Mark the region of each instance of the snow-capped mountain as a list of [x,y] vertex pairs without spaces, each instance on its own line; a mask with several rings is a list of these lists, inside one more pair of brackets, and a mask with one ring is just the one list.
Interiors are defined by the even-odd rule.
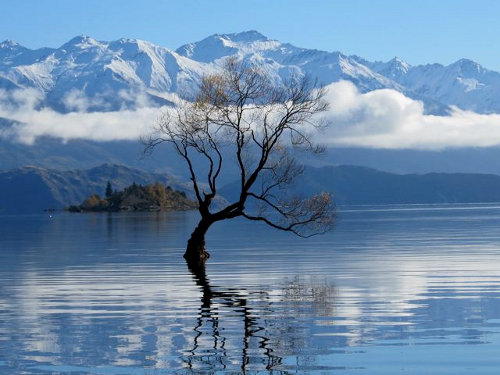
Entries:
[[329,52],[295,47],[293,45],[269,39],[256,31],[250,31],[234,34],[216,34],[204,39],[200,42],[187,44],[176,50],[178,54],[200,62],[209,63],[216,63],[219,59],[234,55],[242,59],[256,63],[275,76],[277,80],[287,77],[291,74],[309,74],[323,84],[327,84],[343,79],[351,80],[363,91],[369,91],[379,88],[401,88],[397,83],[373,71],[363,64],[358,63],[355,59],[338,52]]
[[408,88],[424,96],[431,97],[443,103],[450,105],[455,105],[461,108],[471,110],[482,113],[496,113],[500,112],[499,100],[500,86],[500,73],[486,69],[477,63],[467,59],[462,59],[450,65],[446,66],[438,64],[433,64],[413,67],[409,69],[407,73],[399,78],[398,82]]
[[323,84],[327,84],[340,80],[350,80],[363,92],[386,88],[397,90],[412,98],[423,101],[428,112],[441,113],[451,105],[483,113],[500,112],[500,73],[488,70],[469,60],[460,60],[448,66],[438,64],[412,66],[398,58],[385,62],[371,62],[357,56],[348,56],[339,52],[329,52],[302,48],[270,39],[255,31],[232,34],[215,34],[195,43],[189,43],[173,51],[142,40],[125,39],[109,42],[99,41],[86,36],[75,37],[57,49],[47,48],[32,50],[11,41],[0,42],[0,88],[8,92],[17,89],[29,88],[37,90],[43,99],[40,104],[62,112],[73,111],[103,111],[145,105],[144,99],[149,103],[168,103],[176,96],[189,97],[196,88],[201,76],[215,71],[225,57],[233,56],[259,64],[277,82],[293,74],[308,74]]
[[398,82],[410,71],[411,67],[408,63],[397,57],[396,57],[387,62],[379,62],[371,63],[367,61],[365,62],[372,70],[397,82]]
[[136,105],[139,97],[143,94],[151,101],[163,103],[168,102],[168,93],[179,93],[193,90],[201,75],[209,71],[206,65],[184,57],[163,47],[156,46],[146,41],[126,39],[110,42],[101,42],[86,36],[78,36],[56,49],[30,50],[10,42],[0,43],[0,87],[8,90],[15,88],[33,88],[41,92],[45,97],[44,104],[59,111],[88,110],[109,110]]

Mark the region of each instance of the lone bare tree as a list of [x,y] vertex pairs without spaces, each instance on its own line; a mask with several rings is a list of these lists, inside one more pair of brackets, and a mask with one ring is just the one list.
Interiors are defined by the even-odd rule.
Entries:
[[[330,194],[324,193],[301,199],[286,194],[286,187],[302,173],[303,169],[289,151],[292,147],[318,153],[321,148],[312,143],[311,132],[325,125],[316,115],[326,110],[327,106],[323,99],[325,92],[306,78],[294,77],[281,84],[272,83],[270,76],[257,67],[229,59],[218,73],[203,77],[197,95],[193,100],[178,106],[175,110],[164,113],[157,122],[155,130],[146,141],[146,151],[151,151],[160,143],[170,143],[186,163],[199,207],[201,218],[188,241],[184,257],[189,263],[203,265],[210,255],[205,249],[205,236],[212,223],[241,216],[250,220],[264,222],[272,227],[306,237],[330,230],[334,217]],[[228,152],[232,153],[231,159],[237,163],[239,177],[238,198],[216,211],[213,203],[218,191],[218,179],[228,161]],[[192,159],[200,156],[204,162],[202,167]]]

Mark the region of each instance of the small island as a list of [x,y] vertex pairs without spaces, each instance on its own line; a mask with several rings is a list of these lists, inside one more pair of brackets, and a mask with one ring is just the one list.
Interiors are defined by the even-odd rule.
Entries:
[[168,211],[180,211],[193,210],[197,208],[197,203],[187,198],[186,192],[173,190],[170,186],[166,186],[158,182],[153,184],[145,185],[139,185],[135,183],[120,191],[113,191],[110,181],[108,183],[106,189],[105,197],[101,197],[97,194],[93,194],[86,199],[79,205],[74,205],[67,208],[68,212],[107,212],[130,211],[143,211],[147,212]]

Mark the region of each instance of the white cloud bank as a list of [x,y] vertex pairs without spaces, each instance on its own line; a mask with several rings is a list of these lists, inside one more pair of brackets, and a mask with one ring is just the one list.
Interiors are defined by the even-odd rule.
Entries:
[[[46,136],[58,138],[64,141],[75,139],[81,139],[97,141],[137,140],[150,132],[154,123],[160,112],[160,108],[149,106],[143,95],[137,95],[136,109],[122,109],[118,111],[96,112],[85,112],[89,106],[99,104],[99,99],[90,100],[75,90],[69,92],[63,102],[67,109],[75,111],[67,113],[60,113],[48,108],[37,109],[44,96],[36,90],[27,89],[15,91],[11,93],[0,92],[0,117],[16,121],[17,124],[0,129],[0,137],[27,144],[33,144],[38,137]],[[118,93],[122,97],[128,93]]]
[[[327,99],[331,107],[327,115],[333,124],[321,135],[321,142],[328,145],[399,149],[430,149],[435,150],[454,147],[484,147],[500,145],[500,114],[485,115],[454,108],[448,116],[425,115],[422,102],[413,100],[394,90],[384,89],[361,94],[351,82],[341,81],[328,86]],[[67,108],[77,111],[64,114],[46,108],[36,109],[43,97],[40,93],[34,90],[24,90],[12,93],[0,92],[0,117],[11,119],[20,123],[4,129],[0,128],[0,137],[12,139],[22,143],[31,144],[40,136],[49,136],[59,138],[63,140],[84,139],[96,141],[135,140],[149,133],[160,112],[160,108],[149,106],[142,96],[138,96],[137,109],[124,109],[112,112],[95,112],[89,113],[85,111],[89,104],[88,100],[76,91],[69,92],[65,102]]]
[[424,107],[422,102],[411,99],[396,91],[388,89],[378,90],[363,94],[350,82],[342,81],[328,85],[327,100],[331,106],[327,116],[332,122],[332,126],[322,136],[322,142],[334,145],[397,149],[429,149],[436,150],[455,147],[484,147],[500,145],[500,114],[491,114],[485,115],[453,108],[452,112],[446,116],[428,115],[424,114]]

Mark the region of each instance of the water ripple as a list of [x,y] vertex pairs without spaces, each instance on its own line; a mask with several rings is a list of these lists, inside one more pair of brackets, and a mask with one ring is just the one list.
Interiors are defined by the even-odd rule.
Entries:
[[212,256],[204,274],[190,272],[182,258],[184,243],[197,219],[193,213],[110,215],[55,215],[50,220],[44,215],[0,217],[0,373],[11,374],[95,374],[306,373],[393,374],[397,373],[496,374],[500,363],[497,354],[500,347],[500,207],[493,205],[467,205],[463,206],[359,207],[343,211],[335,232],[306,241],[253,224],[250,238],[247,223],[238,220],[215,226],[207,240]]

